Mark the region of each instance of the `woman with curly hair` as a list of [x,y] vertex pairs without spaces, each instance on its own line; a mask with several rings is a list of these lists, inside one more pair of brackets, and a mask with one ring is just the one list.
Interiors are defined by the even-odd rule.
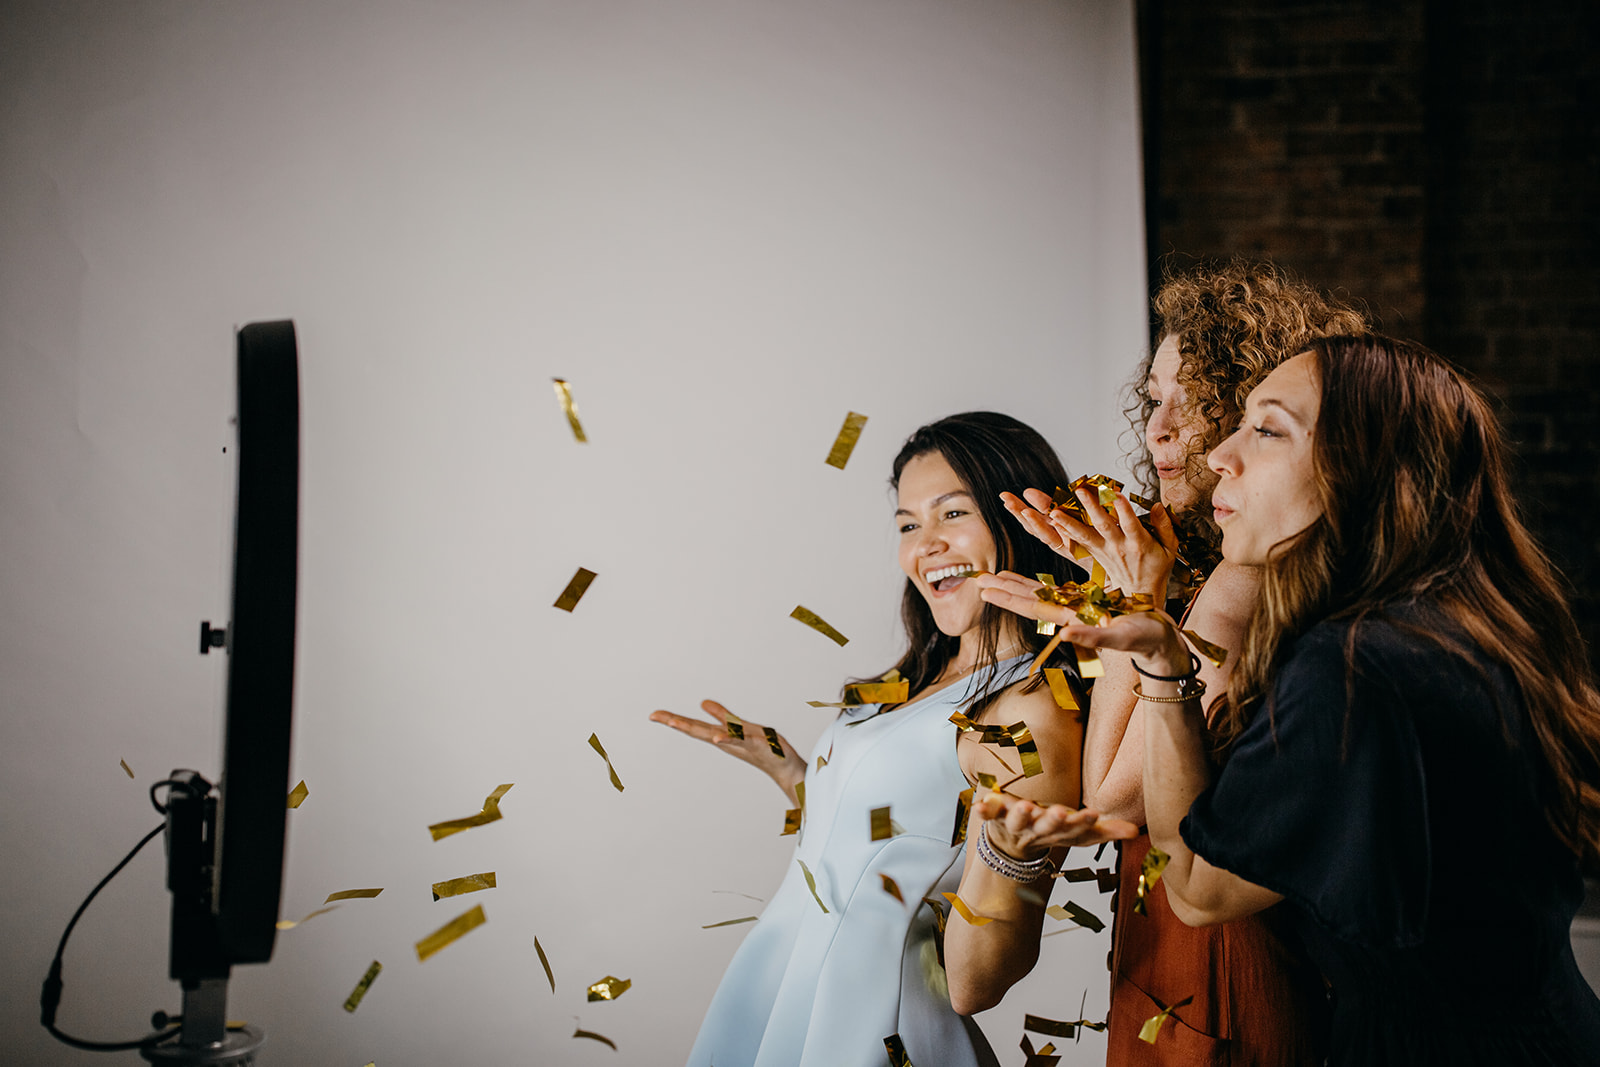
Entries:
[[[1370,336],[1314,340],[1252,390],[1242,424],[1208,456],[1219,481],[1212,498],[1225,561],[1261,572],[1261,602],[1234,657],[1239,662],[1206,719],[1195,659],[1169,618],[1158,612],[1124,616],[1099,629],[1063,617],[1068,640],[1131,655],[1145,717],[1144,804],[1153,843],[1170,856],[1161,885],[1178,916],[1188,924],[1228,924],[1274,909],[1291,926],[1328,982],[1333,1012],[1327,1063],[1362,1067],[1593,1064],[1600,1049],[1600,1002],[1576,969],[1569,928],[1583,893],[1580,869],[1600,867],[1600,695],[1560,579],[1517,516],[1503,437],[1486,399],[1435,354],[1415,344]],[[1017,575],[980,579],[987,600],[1036,617],[1055,618]],[[986,807],[1022,824],[1048,817],[1050,812],[1004,798]]]
[[[1030,531],[1065,557],[1085,548],[1105,569],[1109,586],[1167,601],[1180,533],[1191,572],[1179,586],[1186,590],[1204,580],[1191,604],[1174,603],[1175,613],[1187,612],[1185,627],[1226,648],[1237,649],[1255,610],[1259,570],[1215,560],[1218,532],[1209,512],[1216,479],[1203,457],[1236,427],[1248,391],[1316,337],[1363,331],[1366,323],[1353,309],[1321,294],[1270,263],[1237,260],[1199,265],[1168,278],[1154,299],[1159,342],[1140,368],[1131,415],[1145,446],[1134,468],[1160,501],[1151,512],[1152,537],[1120,494],[1111,514],[1085,489],[1079,495],[1090,526],[1076,521],[1037,488],[1006,503]],[[1149,835],[1118,841],[1118,884],[1112,938],[1108,1063],[1278,1065],[1319,1062],[1325,1003],[1322,981],[1282,936],[1271,913],[1219,928],[1191,929],[1176,918],[1159,883],[1134,907]],[[1095,684],[1085,739],[1083,781],[1085,806],[1109,818],[1144,826],[1144,717],[1135,693],[1136,673],[1128,656],[1112,649],[1102,656],[1105,673]],[[1155,1045],[1138,1040],[1145,1020],[1189,997],[1170,1028]],[[1028,831],[1011,836],[991,823],[989,839],[1016,857],[1038,850]],[[1220,665],[1202,664],[1205,682],[1221,688],[1234,664],[1231,656]]]

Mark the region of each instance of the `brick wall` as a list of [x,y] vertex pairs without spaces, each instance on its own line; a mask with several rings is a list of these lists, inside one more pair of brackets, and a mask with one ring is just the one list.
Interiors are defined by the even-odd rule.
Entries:
[[1580,0],[1509,4],[1499,0],[1323,0],[1144,0],[1139,4],[1145,83],[1151,252],[1202,255],[1241,253],[1271,257],[1319,285],[1361,299],[1384,331],[1422,339],[1472,373],[1498,400],[1517,449],[1523,501],[1533,526],[1574,586],[1574,603],[1593,652],[1600,650],[1600,356],[1600,2]]

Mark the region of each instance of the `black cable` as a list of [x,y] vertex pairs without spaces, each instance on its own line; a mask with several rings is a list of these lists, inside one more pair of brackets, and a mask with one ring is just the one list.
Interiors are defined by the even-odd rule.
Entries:
[[[41,1024],[57,1039],[73,1047],[93,1051],[121,1051],[146,1048],[167,1040],[179,1032],[181,1025],[133,1041],[117,1042],[96,1042],[79,1039],[63,1033],[54,1024],[62,992],[63,982],[61,977],[64,953],[67,942],[75,926],[89,905],[102,889],[133,860],[142,848],[166,829],[166,824],[162,823],[146,834],[130,852],[96,885],[71,918],[62,936],[41,993]],[[187,783],[165,782],[156,785],[168,784],[187,788]],[[151,793],[154,802],[154,786]]]

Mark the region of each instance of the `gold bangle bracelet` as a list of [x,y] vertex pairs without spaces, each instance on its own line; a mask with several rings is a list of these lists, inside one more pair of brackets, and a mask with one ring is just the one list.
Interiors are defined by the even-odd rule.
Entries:
[[1179,704],[1199,699],[1206,690],[1205,683],[1196,679],[1178,695],[1169,697],[1154,696],[1143,693],[1142,688],[1142,682],[1136,682],[1133,691],[1139,699],[1150,702]]

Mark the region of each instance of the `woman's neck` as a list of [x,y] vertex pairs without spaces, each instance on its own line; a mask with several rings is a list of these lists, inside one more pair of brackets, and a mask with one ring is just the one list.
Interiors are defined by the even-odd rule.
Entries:
[[[983,637],[981,628],[975,627],[960,636],[957,653],[945,667],[941,677],[948,679],[970,673],[979,666],[983,648]],[[1018,627],[1008,624],[1002,630],[998,638],[995,653],[996,662],[1002,661],[1023,651],[1025,647]]]

